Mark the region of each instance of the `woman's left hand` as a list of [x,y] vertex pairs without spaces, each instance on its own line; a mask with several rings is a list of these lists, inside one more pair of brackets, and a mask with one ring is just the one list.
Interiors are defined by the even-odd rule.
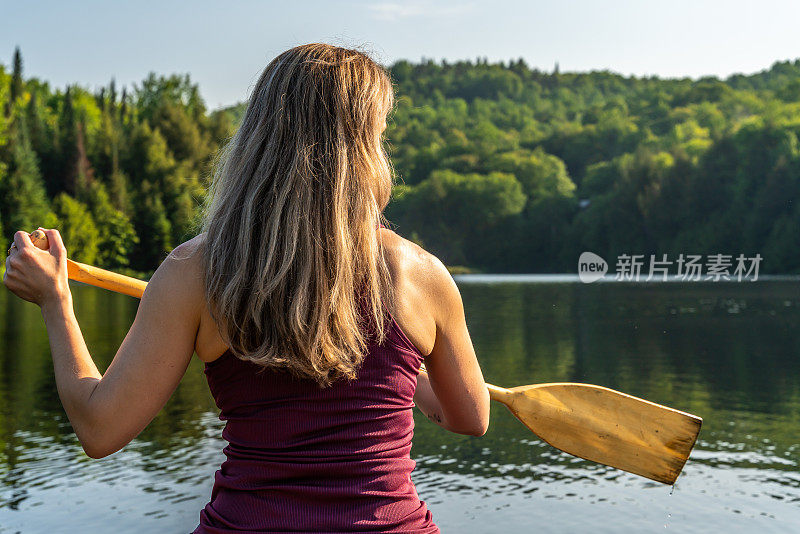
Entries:
[[23,231],[16,232],[13,245],[6,260],[6,268],[3,281],[7,288],[22,299],[42,306],[51,303],[59,301],[70,296],[67,273],[67,254],[61,237],[58,231],[41,229],[46,233],[49,243],[49,250],[41,250],[33,244],[28,233]]

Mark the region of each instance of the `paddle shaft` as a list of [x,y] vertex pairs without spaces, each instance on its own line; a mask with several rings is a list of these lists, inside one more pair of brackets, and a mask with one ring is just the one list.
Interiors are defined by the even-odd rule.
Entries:
[[490,397],[492,400],[500,402],[504,404],[508,404],[509,398],[512,394],[511,390],[501,387],[486,383],[487,388],[489,391]]

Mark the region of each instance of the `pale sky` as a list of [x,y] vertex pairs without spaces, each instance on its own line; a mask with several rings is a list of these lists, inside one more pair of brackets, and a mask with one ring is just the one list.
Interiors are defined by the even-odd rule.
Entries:
[[506,60],[522,57],[531,65],[549,71],[557,61],[562,72],[608,69],[623,74],[697,77],[710,74],[724,77],[734,72],[752,73],[769,67],[774,61],[800,58],[800,1],[601,0],[383,1],[334,1],[303,0],[275,2],[250,0],[204,1],[130,1],[0,0],[0,63],[9,67],[15,45],[21,46],[26,77],[36,76],[58,87],[77,82],[91,90],[115,77],[119,88],[139,82],[152,70],[160,74],[189,73],[211,109],[245,100],[259,73],[275,55],[297,44],[318,41],[367,47],[379,61],[389,64],[398,59],[475,59]]

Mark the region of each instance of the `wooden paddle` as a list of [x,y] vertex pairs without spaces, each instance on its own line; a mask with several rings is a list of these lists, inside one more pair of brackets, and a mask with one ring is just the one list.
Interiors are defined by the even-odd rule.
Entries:
[[[575,456],[620,469],[666,484],[673,484],[680,473],[696,441],[703,420],[699,417],[600,386],[577,383],[548,383],[516,387],[509,389],[487,384],[491,398],[506,405],[516,417],[541,439],[558,449]],[[68,260],[68,275],[70,279],[137,297],[142,295],[147,282]],[[48,246],[46,234],[38,230],[30,236],[36,247],[47,250]]]
[[702,421],[699,417],[600,386],[577,383],[547,383],[507,389],[487,384],[492,399],[502,403],[535,434],[554,447],[575,456],[620,469],[666,484],[674,484],[689,456],[700,430]]
[[601,386],[579,383],[547,383],[522,386],[508,389],[486,383],[491,399],[503,404],[530,430],[548,444],[571,455],[633,473],[664,484],[674,484],[687,460],[699,434],[702,422],[700,417],[651,402]]

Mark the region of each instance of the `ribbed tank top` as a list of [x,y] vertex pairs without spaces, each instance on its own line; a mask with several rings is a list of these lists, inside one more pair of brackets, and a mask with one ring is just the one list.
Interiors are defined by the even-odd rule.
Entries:
[[227,458],[216,473],[210,501],[200,513],[200,524],[193,533],[265,532],[368,533],[388,532],[439,533],[424,502],[420,500],[410,477],[416,463],[410,458],[413,429],[413,398],[422,357],[391,316],[386,339],[381,345],[371,343],[356,380],[341,379],[322,389],[313,380],[299,379],[284,371],[269,369],[238,359],[229,351],[204,367],[209,386],[225,425],[221,436],[229,443],[223,450]]

